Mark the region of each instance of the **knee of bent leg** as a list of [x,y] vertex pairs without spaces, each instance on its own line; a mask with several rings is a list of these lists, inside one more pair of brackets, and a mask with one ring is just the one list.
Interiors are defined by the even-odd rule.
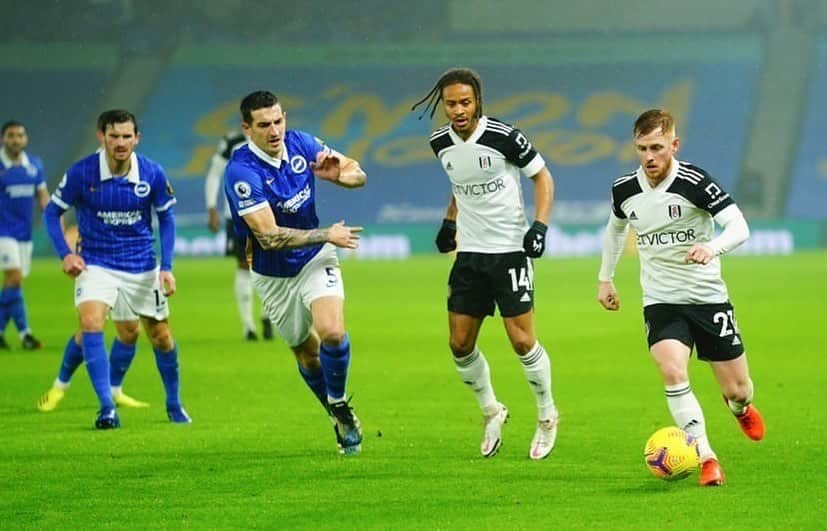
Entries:
[[470,335],[453,333],[449,340],[449,346],[454,356],[459,357],[469,354],[475,347],[474,341]]
[[128,345],[133,345],[137,343],[140,329],[137,321],[131,322],[116,323],[118,339],[121,343]]
[[171,351],[174,346],[174,342],[171,330],[167,322],[159,322],[154,326],[148,328],[148,336],[154,348],[163,352]]
[[523,356],[530,352],[537,342],[535,338],[528,334],[520,334],[516,337],[511,337],[511,344],[513,349],[518,356]]
[[334,325],[336,326],[327,327],[318,331],[321,341],[326,344],[333,345],[339,345],[345,340],[346,332],[343,326]]
[[21,288],[23,279],[22,271],[18,269],[13,270],[6,270],[4,276],[3,283],[3,287],[8,288]]
[[79,322],[82,332],[99,332],[103,331],[105,318],[102,316],[90,313],[80,315]]
[[748,379],[739,380],[726,381],[722,383],[722,392],[726,398],[734,402],[744,402],[751,398],[752,390],[752,382]]
[[673,360],[666,361],[659,362],[659,367],[664,383],[668,385],[674,385],[688,381],[688,373],[687,369],[684,365]]

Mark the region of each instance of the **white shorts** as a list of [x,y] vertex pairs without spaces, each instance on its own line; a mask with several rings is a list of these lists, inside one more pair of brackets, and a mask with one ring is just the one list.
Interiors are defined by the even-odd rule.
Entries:
[[344,288],[338,259],[334,246],[326,243],[318,254],[305,265],[296,277],[283,278],[267,276],[252,272],[252,282],[263,303],[266,315],[272,321],[280,336],[292,347],[298,346],[306,340],[310,333],[312,325],[311,303],[317,299],[330,296],[344,299]]
[[111,307],[110,317],[112,321],[120,322],[125,321],[135,321],[139,320],[140,316],[132,310],[125,300],[124,296],[118,296],[114,306]]
[[23,277],[27,277],[31,271],[32,255],[33,245],[31,241],[19,241],[10,237],[0,237],[0,270],[9,270],[18,269],[22,271]]
[[169,315],[169,307],[159,281],[159,269],[140,273],[129,273],[114,270],[92,265],[75,279],[75,307],[86,301],[98,301],[103,302],[113,309],[112,320],[134,320],[139,316],[152,318],[159,321],[167,319]]

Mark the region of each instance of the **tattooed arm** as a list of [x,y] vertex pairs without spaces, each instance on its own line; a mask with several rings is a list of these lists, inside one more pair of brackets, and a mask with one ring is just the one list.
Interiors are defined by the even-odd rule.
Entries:
[[353,249],[358,248],[359,232],[363,231],[362,227],[346,227],[343,220],[328,227],[312,229],[299,229],[277,226],[272,210],[268,207],[247,214],[243,218],[261,247],[266,250],[275,250],[295,248],[330,242],[338,247]]

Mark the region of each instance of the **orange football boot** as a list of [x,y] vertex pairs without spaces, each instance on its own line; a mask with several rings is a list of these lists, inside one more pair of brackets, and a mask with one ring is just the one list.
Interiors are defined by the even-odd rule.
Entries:
[[765,435],[765,425],[761,415],[757,409],[750,403],[745,409],[742,415],[736,415],[735,417],[744,434],[751,439],[755,441],[759,441],[763,439]]
[[713,458],[710,458],[703,461],[701,465],[701,471],[699,481],[700,486],[721,486],[725,484],[725,475],[717,459]]

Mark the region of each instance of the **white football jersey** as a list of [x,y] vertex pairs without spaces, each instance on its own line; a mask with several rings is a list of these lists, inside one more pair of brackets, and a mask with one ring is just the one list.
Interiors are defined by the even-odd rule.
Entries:
[[684,262],[687,252],[695,244],[710,242],[714,236],[714,216],[735,202],[706,171],[689,163],[673,159],[669,175],[656,188],[651,187],[642,168],[615,181],[612,188],[612,207],[615,217],[627,220],[637,234],[637,247],[641,262],[640,273],[644,306],[657,303],[688,304],[722,303],[728,301],[728,292],[721,275],[720,259],[716,257],[707,265]]
[[523,238],[528,229],[520,180],[520,169],[527,177],[533,177],[545,166],[545,162],[521,131],[496,119],[482,116],[473,134],[465,141],[456,134],[449,124],[433,132],[430,138],[430,145],[441,163],[451,182],[458,209],[457,221],[458,237],[458,252],[505,253],[523,250]]

